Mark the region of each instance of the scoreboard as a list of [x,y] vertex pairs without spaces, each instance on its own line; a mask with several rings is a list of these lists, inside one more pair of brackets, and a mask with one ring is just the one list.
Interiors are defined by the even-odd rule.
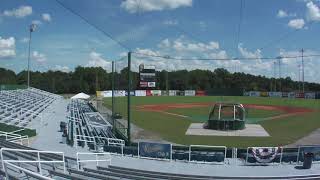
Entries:
[[156,87],[156,73],[155,66],[149,65],[140,64],[139,67],[139,87],[143,89],[152,89]]

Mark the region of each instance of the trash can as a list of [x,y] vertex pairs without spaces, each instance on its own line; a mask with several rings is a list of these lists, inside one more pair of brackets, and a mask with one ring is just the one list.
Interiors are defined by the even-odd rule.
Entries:
[[305,153],[304,152],[304,157],[303,168],[306,169],[310,169],[312,165],[313,155],[314,157],[313,153],[309,152]]

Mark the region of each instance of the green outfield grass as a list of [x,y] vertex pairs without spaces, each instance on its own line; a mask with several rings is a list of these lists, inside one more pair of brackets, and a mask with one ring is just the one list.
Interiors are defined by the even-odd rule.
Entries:
[[[249,97],[210,97],[206,96],[202,97],[177,97],[132,97],[132,104],[131,113],[133,122],[142,128],[152,131],[160,135],[166,140],[180,144],[196,144],[219,145],[223,145],[236,147],[259,146],[273,146],[284,145],[292,143],[316,129],[320,127],[319,111],[320,107],[320,101],[318,100],[295,99],[277,98]],[[227,102],[238,102],[244,104],[275,105],[310,108],[316,110],[315,112],[278,119],[261,121],[256,121],[256,123],[260,124],[267,130],[271,137],[262,137],[258,138],[254,137],[221,137],[213,136],[209,137],[201,136],[186,136],[185,133],[190,124],[198,119],[203,121],[210,108],[169,109],[168,112],[189,116],[193,116],[193,118],[186,118],[155,112],[151,112],[139,111],[136,107],[140,105],[182,103],[222,102]],[[248,114],[249,118],[256,119],[278,115],[284,112],[276,111],[256,110],[250,109]],[[127,97],[118,97],[116,100],[116,111],[126,117],[127,103]],[[105,106],[111,108],[111,98],[105,98],[104,101]]]

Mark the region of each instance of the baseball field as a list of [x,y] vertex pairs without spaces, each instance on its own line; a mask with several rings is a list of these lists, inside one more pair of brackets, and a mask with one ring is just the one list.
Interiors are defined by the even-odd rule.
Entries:
[[[187,145],[191,144],[222,145],[232,147],[265,146],[278,146],[290,144],[303,137],[309,134],[314,130],[320,127],[320,101],[312,99],[299,99],[255,97],[213,96],[149,96],[147,97],[131,97],[131,117],[133,123],[142,128],[160,136],[165,140],[179,144],[183,144]],[[246,124],[259,124],[269,133],[270,137],[248,137],[226,136],[203,136],[185,135],[185,134],[191,123],[207,122],[209,112],[213,105],[218,102],[234,102],[243,104],[246,109]],[[127,114],[127,97],[115,97],[115,111],[119,113],[126,119]],[[111,98],[104,98],[104,105],[111,109]]]

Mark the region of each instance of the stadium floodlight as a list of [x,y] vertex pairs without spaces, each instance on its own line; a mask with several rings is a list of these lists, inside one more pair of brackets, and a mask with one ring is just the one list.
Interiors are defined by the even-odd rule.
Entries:
[[31,39],[32,35],[31,37],[32,31],[33,33],[36,29],[36,24],[31,23],[33,24],[30,25],[29,32],[29,41],[28,56],[28,68],[27,72],[28,70],[27,74],[28,78],[27,76],[27,85],[29,89],[30,86],[30,55],[31,43]]

